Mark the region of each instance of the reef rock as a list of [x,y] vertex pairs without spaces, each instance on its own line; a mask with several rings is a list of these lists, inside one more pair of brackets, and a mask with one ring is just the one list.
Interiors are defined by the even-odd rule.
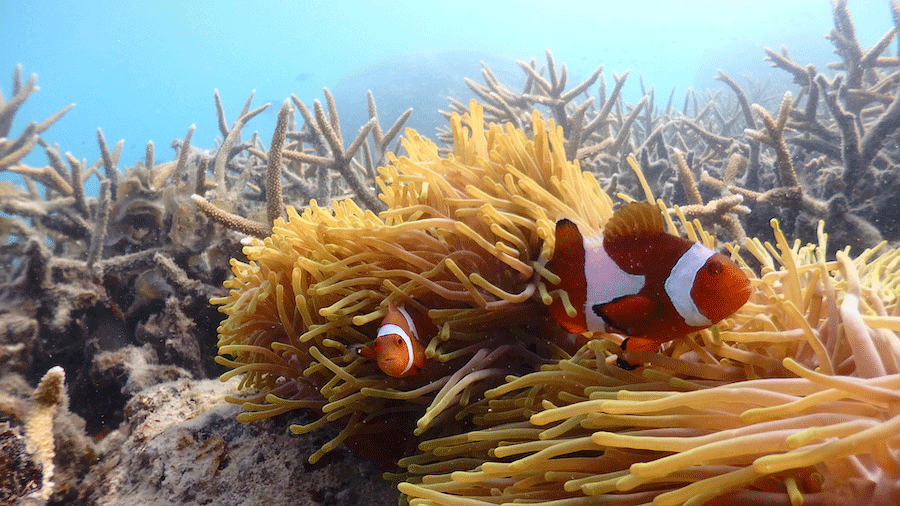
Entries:
[[224,403],[224,397],[235,393],[238,379],[223,383],[217,380],[178,380],[151,387],[137,394],[126,404],[124,421],[118,430],[111,433],[101,442],[102,462],[86,477],[82,500],[86,503],[109,505],[162,504],[273,505],[396,504],[396,493],[388,483],[382,480],[378,468],[338,451],[315,466],[306,465],[307,457],[322,444],[323,435],[293,436],[283,430],[285,420],[273,419],[251,424],[238,423],[234,418],[240,407]]

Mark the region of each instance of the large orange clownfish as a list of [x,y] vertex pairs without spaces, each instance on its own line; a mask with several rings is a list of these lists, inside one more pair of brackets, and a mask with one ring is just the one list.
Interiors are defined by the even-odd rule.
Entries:
[[[561,278],[558,288],[564,289],[577,314],[569,315],[560,299],[555,298],[548,309],[554,319],[569,332],[576,334],[595,331],[618,332],[629,336],[622,344],[623,350],[655,352],[662,343],[707,328],[737,311],[750,297],[749,279],[731,259],[700,244],[666,233],[659,207],[649,203],[629,203],[614,214],[598,236],[584,237],[574,222],[564,219],[556,223],[554,253],[546,268]],[[619,365],[636,367],[620,359]]]
[[425,348],[422,343],[422,339],[427,339],[435,335],[438,329],[428,317],[420,314],[414,309],[388,303],[388,311],[379,328],[374,344],[374,349],[369,346],[362,346],[358,349],[358,353],[365,357],[376,360],[380,369],[387,375],[398,378],[404,378],[417,374],[426,364]]

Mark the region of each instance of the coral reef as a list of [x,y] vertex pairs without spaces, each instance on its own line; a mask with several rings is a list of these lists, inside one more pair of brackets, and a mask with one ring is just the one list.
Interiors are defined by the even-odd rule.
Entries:
[[[335,422],[343,430],[310,459],[314,461],[341,442],[385,432],[422,436],[419,454],[400,459],[401,473],[390,475],[417,504],[492,504],[518,501],[578,504],[609,493],[625,504],[723,500],[838,502],[849,497],[883,503],[895,500],[895,456],[881,441],[895,425],[890,386],[900,357],[894,249],[885,249],[879,222],[866,213],[874,194],[887,203],[896,192],[863,194],[845,184],[822,194],[806,190],[830,172],[857,180],[860,173],[897,172],[889,151],[881,151],[900,125],[893,110],[897,88],[871,56],[853,63],[855,37],[845,2],[835,2],[833,36],[847,72],[830,80],[810,68],[802,102],[786,92],[776,114],[749,102],[743,89],[724,73],[719,76],[738,96],[729,112],[713,99],[701,107],[693,93],[680,114],[670,106],[658,117],[650,93],[628,110],[617,96],[626,76],[619,77],[608,100],[601,84],[598,111],[590,98],[575,102],[601,75],[601,69],[571,91],[548,51],[546,78],[534,63],[519,63],[529,79],[522,94],[512,93],[485,68],[486,87],[468,82],[485,106],[453,104],[445,150],[407,130],[404,157],[390,157],[376,180],[388,209],[376,214],[362,210],[349,199],[276,218],[271,236],[246,244],[247,262],[234,262],[229,296],[212,300],[228,315],[220,330],[220,360],[254,393],[230,400],[243,405],[242,420],[251,421],[299,408],[320,409],[324,415],[315,423],[291,428],[299,434]],[[540,267],[554,247],[549,228],[561,216],[582,222],[586,229],[599,230],[613,209],[600,184],[627,201],[641,194],[667,211],[668,230],[716,246],[711,232],[721,231],[747,248],[728,247],[753,280],[756,293],[741,311],[710,329],[635,358],[649,365],[636,375],[607,366],[622,336],[602,334],[576,352],[548,319],[543,304],[566,294],[549,292],[541,280],[553,275]],[[399,380],[387,377],[352,351],[371,340],[388,303],[414,305],[442,329],[429,340],[426,354],[434,363],[421,377]],[[504,359],[510,347],[533,353],[516,374]],[[853,109],[847,97],[872,105],[872,86],[889,91],[878,106]],[[842,138],[837,155],[804,141]],[[867,55],[882,54],[896,33],[892,29]],[[501,370],[510,372],[507,384],[486,390]],[[858,124],[866,143],[852,139],[846,123]],[[545,107],[555,120],[545,124],[533,107]],[[868,78],[850,79],[855,64]],[[789,57],[768,55],[784,69]],[[472,255],[473,262],[462,265],[454,255]],[[789,241],[813,235],[814,245]],[[827,251],[830,232],[840,246]],[[774,237],[773,245],[745,237]],[[736,392],[748,395],[718,406]],[[829,107],[817,110],[820,93]],[[686,115],[693,99],[695,117]],[[797,121],[801,107],[808,122]]]
[[[841,60],[828,66],[837,73],[830,75],[797,63],[784,51],[765,50],[774,67],[789,72],[800,89],[782,95],[780,107],[765,98],[774,91],[754,88],[748,91],[724,72],[717,76],[733,94],[733,98],[710,92],[705,98],[689,90],[679,111],[671,95],[664,109],[657,107],[652,87],[637,104],[625,104],[619,93],[629,73],[614,77],[614,84],[608,92],[600,67],[589,79],[565,92],[568,74],[565,65],[558,66],[549,50],[545,69],[539,69],[535,61],[519,62],[528,80],[519,94],[498,80],[487,65],[483,70],[484,85],[468,80],[467,84],[484,103],[487,120],[527,128],[526,119],[534,108],[550,113],[564,129],[567,156],[597,175],[605,189],[639,195],[637,184],[624,162],[630,152],[639,160],[653,191],[668,203],[680,205],[689,217],[698,219],[713,232],[721,228],[734,241],[747,236],[772,238],[768,218],[778,217],[789,236],[815,242],[817,220],[825,219],[832,246],[851,244],[858,251],[885,240],[900,241],[900,232],[893,219],[900,211],[895,196],[898,190],[895,142],[900,116],[897,78],[891,70],[897,63],[897,56],[884,56],[897,32],[892,28],[868,50],[861,47],[845,0],[833,2],[834,28],[828,36]],[[451,111],[464,112],[466,105],[451,100]],[[599,76],[596,97],[588,92]],[[891,3],[895,19],[899,19],[900,8]]]
[[[0,260],[7,267],[0,276],[0,377],[17,385],[24,380],[36,383],[47,370],[59,366],[65,368],[73,421],[57,426],[65,433],[55,435],[57,449],[52,472],[22,489],[17,486],[27,475],[8,475],[10,497],[21,497],[52,481],[57,485],[49,500],[52,504],[88,500],[80,485],[99,457],[91,445],[84,447],[85,433],[100,439],[121,425],[129,399],[153,385],[176,380],[210,378],[223,372],[214,362],[215,329],[222,317],[207,300],[224,294],[222,284],[228,274],[228,259],[240,255],[240,236],[199,214],[192,195],[207,195],[219,213],[233,212],[254,217],[265,200],[267,156],[255,134],[243,142],[240,134],[247,122],[269,105],[251,110],[252,94],[234,124],[229,128],[220,96],[214,93],[223,140],[217,150],[207,151],[191,145],[195,128],[191,125],[184,139],[173,142],[174,160],[159,162],[153,142],[147,144],[145,161],[127,169],[118,167],[123,142],[110,147],[101,129],[96,133],[101,156],[92,164],[45,142],[39,135],[67,112],[71,105],[41,123],[32,123],[16,137],[9,136],[19,107],[37,88],[35,75],[22,84],[20,68],[15,69],[10,101],[0,100],[0,149],[1,169],[20,178],[22,184],[4,181],[0,199],[2,244]],[[315,177],[333,178],[331,169],[292,161],[276,174],[284,178],[283,195],[292,200],[305,199]],[[24,436],[23,415],[15,410],[30,393],[24,388],[9,399],[11,412],[4,404],[5,440],[13,453]],[[372,163],[380,158],[402,124],[402,117],[392,131],[382,132],[374,118],[366,131],[377,135],[374,148],[362,147]],[[305,153],[304,143],[321,141],[317,135],[284,128],[285,147]],[[36,146],[47,155],[47,167],[32,167],[25,157]],[[326,201],[335,193],[345,191],[345,185],[335,183],[316,194]],[[93,196],[85,188],[98,181],[100,191]],[[363,167],[360,175],[373,168],[353,160],[352,167]],[[282,113],[278,122],[293,125],[293,119]],[[111,449],[107,447],[98,459],[109,460]],[[369,112],[378,116],[373,99]]]
[[[0,170],[22,179],[0,186],[0,315],[0,447],[19,464],[0,468],[0,498],[84,504],[140,502],[164,496],[168,502],[388,502],[387,484],[367,498],[374,470],[349,457],[348,449],[381,465],[411,504],[494,504],[508,502],[660,504],[896,502],[896,379],[900,365],[898,288],[900,97],[891,29],[869,49],[861,47],[845,0],[835,0],[831,41],[840,60],[823,70],[799,64],[785,51],[765,51],[773,66],[794,78],[796,88],[773,90],[720,73],[721,91],[687,93],[679,109],[672,94],[662,108],[652,87],[633,105],[621,97],[629,72],[607,79],[601,67],[575,86],[548,50],[545,63],[519,62],[526,84],[515,92],[485,65],[482,84],[466,80],[479,103],[453,98],[437,144],[410,130],[398,140],[410,110],[384,129],[370,93],[366,121],[351,137],[328,90],[310,108],[294,95],[281,105],[270,144],[245,131],[270,105],[254,106],[252,94],[235,117],[214,92],[220,142],[210,151],[197,147],[194,127],[173,144],[173,159],[158,162],[155,144],[147,143],[144,162],[120,168],[121,142],[110,144],[98,128],[99,158],[91,163],[41,138],[72,106],[16,131],[13,121],[38,84],[15,69],[9,101],[0,95]],[[664,209],[667,230],[729,253],[753,281],[751,302],[712,328],[635,357],[645,366],[630,372],[614,366],[623,336],[608,333],[592,340],[564,333],[547,315],[547,303],[565,297],[543,265],[553,251],[554,222],[565,216],[587,230],[600,230],[618,202],[647,199]],[[418,376],[392,378],[356,351],[371,342],[390,304],[405,305],[429,316],[440,331],[426,342],[427,364]],[[51,369],[46,386],[62,386],[63,370],[70,403],[45,404],[44,423],[53,409],[53,445],[29,454],[27,420],[34,385]],[[271,482],[295,484],[313,475],[315,485],[271,489]],[[34,167],[28,154],[40,147],[47,165]],[[227,488],[250,475],[254,486]],[[333,485],[350,475],[360,487]],[[227,383],[203,381],[222,374]]]

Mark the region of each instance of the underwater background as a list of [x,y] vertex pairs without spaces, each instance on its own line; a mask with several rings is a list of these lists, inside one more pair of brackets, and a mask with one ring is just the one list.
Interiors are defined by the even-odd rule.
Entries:
[[[884,0],[375,2],[0,2],[0,504],[393,504],[466,506],[513,503],[586,504],[895,504],[900,498],[900,195],[900,2]],[[563,217],[581,233],[661,232],[718,254],[742,288],[734,295],[711,283],[670,304],[718,307],[708,326],[685,325],[673,311],[653,313],[654,336],[609,327],[584,336],[564,323],[578,311],[563,279],[572,242],[557,241]],[[388,322],[410,325],[418,346],[384,352]],[[409,367],[386,361],[407,351]]]
[[[567,65],[574,81],[586,78],[600,64],[608,72],[633,72],[622,96],[631,103],[641,97],[638,75],[661,96],[682,97],[686,90],[725,87],[713,80],[718,68],[733,76],[749,75],[763,82],[787,79],[763,60],[763,47],[789,47],[795,60],[823,67],[833,53],[820,28],[830,24],[829,2],[825,0],[545,2],[532,0],[488,2],[467,1],[425,2],[406,1],[134,2],[82,2],[65,6],[57,2],[0,1],[0,68],[9,72],[20,63],[26,75],[39,74],[41,89],[22,108],[23,117],[45,117],[73,101],[78,105],[44,137],[89,160],[99,156],[94,131],[101,126],[109,139],[125,139],[121,161],[129,166],[143,157],[144,144],[151,139],[163,150],[195,123],[200,139],[216,132],[212,89],[218,89],[226,106],[238,107],[253,89],[256,103],[274,103],[265,114],[275,116],[279,103],[292,93],[307,102],[322,97],[322,87],[331,89],[343,114],[358,114],[343,121],[354,128],[365,123],[365,90],[372,90],[385,117],[396,117],[409,106],[415,110],[407,125],[429,136],[443,121],[436,111],[447,108],[448,95],[465,103],[470,94],[462,78],[478,79],[482,61],[515,85],[524,80],[514,62],[541,56],[546,48]],[[890,16],[886,2],[858,1],[850,3],[861,44],[868,48],[889,28]],[[265,140],[271,135],[272,121],[253,126]]]

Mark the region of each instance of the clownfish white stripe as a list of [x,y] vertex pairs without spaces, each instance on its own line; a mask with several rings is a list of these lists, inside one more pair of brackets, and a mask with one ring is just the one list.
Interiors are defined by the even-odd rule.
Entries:
[[698,243],[694,243],[678,260],[664,284],[666,292],[671,302],[687,324],[696,327],[710,326],[713,322],[701,313],[691,295],[691,291],[698,271],[715,252]]
[[402,314],[407,323],[408,328],[411,330],[414,339],[419,339],[418,332],[415,324],[412,318],[403,305],[398,307],[397,306],[398,311]]
[[586,282],[586,295],[584,313],[588,329],[602,329],[607,328],[606,322],[591,308],[597,305],[606,304],[620,298],[638,294],[645,284],[646,276],[629,274],[620,268],[604,249],[602,237],[584,239],[585,255],[584,267]]
[[[380,327],[377,336],[379,338],[386,335],[390,335],[394,334],[399,336],[403,341],[407,351],[408,359],[406,365],[401,374],[407,373],[413,365],[414,358],[413,345],[410,337],[404,329],[394,324],[385,324]],[[409,319],[409,315],[403,314],[408,319]]]

